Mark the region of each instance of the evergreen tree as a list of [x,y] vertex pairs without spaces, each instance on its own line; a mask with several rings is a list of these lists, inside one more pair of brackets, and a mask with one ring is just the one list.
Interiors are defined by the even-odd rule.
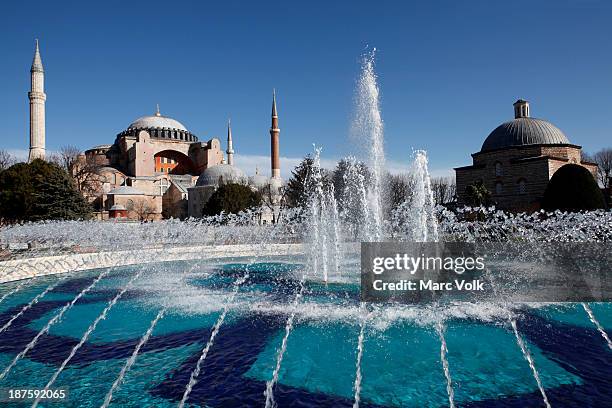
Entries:
[[261,203],[262,198],[259,192],[253,191],[250,187],[235,183],[221,184],[218,189],[214,192],[203,208],[203,215],[208,216],[218,215],[222,212],[235,214],[253,207],[258,207]]
[[13,222],[26,221],[85,219],[91,216],[91,207],[76,188],[69,174],[56,164],[38,159],[29,164],[21,163],[12,166],[0,174],[0,217]]
[[571,211],[592,210],[605,208],[605,202],[604,197],[593,175],[585,168],[576,164],[566,164],[556,171],[550,180],[545,191],[542,204],[542,208],[548,211],[558,210],[567,211]]
[[[292,175],[288,182],[285,195],[286,201],[288,207],[304,207],[307,205],[310,194],[309,189],[313,187],[308,185],[309,178],[313,171],[314,161],[311,155],[309,153],[302,161],[299,165],[294,168]],[[322,182],[324,186],[325,191],[332,181],[332,179],[328,170],[321,169]]]

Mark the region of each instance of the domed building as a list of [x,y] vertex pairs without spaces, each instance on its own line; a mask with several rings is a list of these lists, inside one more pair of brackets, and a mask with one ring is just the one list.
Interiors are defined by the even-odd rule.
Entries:
[[261,191],[269,186],[268,193],[268,204],[264,212],[260,216],[260,223],[274,222],[275,214],[280,210],[279,203],[280,199],[279,190],[283,180],[280,178],[279,139],[280,130],[278,126],[278,119],[275,93],[273,93],[272,112],[272,125],[270,130],[271,140],[271,163],[272,177],[261,176],[257,168],[255,176],[247,177],[244,172],[233,164],[233,157],[234,153],[231,126],[228,122],[227,147],[227,160],[223,159],[221,163],[207,168],[200,174],[194,186],[188,189],[188,215],[193,218],[202,216],[204,207],[212,195],[221,184],[232,183],[247,185],[253,189]]
[[[220,140],[214,137],[203,143],[178,120],[161,114],[158,105],[155,114],[136,119],[117,135],[113,144],[102,144],[87,150],[79,156],[74,175],[83,180],[81,192],[93,206],[97,219],[108,219],[111,214],[123,219],[126,211],[130,219],[154,220],[166,217],[185,217],[192,212],[188,204],[191,189],[206,189],[214,191],[221,182],[239,182],[248,183],[248,179],[240,169],[234,166],[231,128],[228,123],[227,159],[222,152]],[[44,71],[37,40],[30,73],[31,77],[30,102],[30,144],[29,161],[45,157],[45,112]],[[267,178],[269,186],[279,186],[283,183],[280,176],[279,133],[275,91],[272,101],[271,152],[270,156],[271,178]],[[201,209],[205,202],[200,200],[194,203],[193,216],[202,216]]]
[[486,138],[479,152],[472,154],[473,165],[455,168],[456,176],[458,205],[471,205],[471,200],[467,192],[468,186],[482,183],[491,195],[491,200],[498,208],[510,211],[533,211],[540,208],[540,203],[547,185],[554,173],[565,164],[574,163],[583,166],[596,178],[597,164],[581,161],[581,146],[573,144],[561,130],[548,121],[531,117],[529,102],[520,99],[514,103],[515,118],[498,126]]
[[[112,145],[100,145],[85,151],[86,162],[96,167],[100,180],[98,191],[89,197],[101,218],[108,218],[112,207],[119,204],[127,208],[128,213],[138,207],[140,215],[132,214],[132,218],[137,218],[156,219],[171,217],[201,216],[203,206],[220,184],[227,183],[249,184],[249,179],[242,170],[234,165],[234,153],[231,126],[228,122],[228,130],[226,158],[217,137],[203,143],[179,121],[161,114],[158,106],[155,114],[138,118],[117,135]],[[273,100],[273,125],[271,130],[272,146],[271,162],[273,175],[280,175],[278,155],[278,120],[274,95]],[[257,175],[257,186],[253,185],[254,190],[266,184],[281,185],[280,176],[271,178]]]

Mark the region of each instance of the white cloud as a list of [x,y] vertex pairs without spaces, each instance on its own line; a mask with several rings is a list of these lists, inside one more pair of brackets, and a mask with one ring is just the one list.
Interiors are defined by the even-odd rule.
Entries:
[[23,149],[7,149],[6,152],[19,161],[26,161],[28,157],[29,150]]
[[[259,168],[260,174],[270,176],[270,157],[265,155],[251,155],[235,154],[235,165],[244,171],[247,175],[251,175],[255,173],[255,169]],[[303,159],[303,157],[280,157],[281,171],[281,176],[285,179],[290,178],[291,172]],[[386,169],[393,174],[406,173],[410,172],[412,163],[408,162],[401,162],[393,160],[386,160]],[[452,169],[430,169],[430,173],[432,177],[443,177],[454,176]],[[321,160],[321,167],[331,170],[335,168],[340,158],[323,158]]]

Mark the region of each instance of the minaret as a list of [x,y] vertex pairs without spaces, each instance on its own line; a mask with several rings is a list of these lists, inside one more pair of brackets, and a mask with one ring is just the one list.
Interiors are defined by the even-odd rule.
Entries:
[[36,39],[36,45],[34,57],[31,69],[31,89],[28,94],[30,102],[30,145],[28,163],[38,158],[45,159],[45,105],[46,95],[44,92],[44,72],[39,49],[38,39]]
[[271,127],[270,131],[271,139],[271,162],[272,178],[280,179],[280,172],[279,149],[279,141],[280,129],[278,126],[278,117],[276,103],[276,99],[275,90],[273,90],[273,95],[271,120]]
[[226,149],[227,157],[227,164],[232,165],[234,164],[233,157],[234,153],[232,139],[231,125],[231,121],[232,120],[228,119],[228,125],[227,146],[227,151]]

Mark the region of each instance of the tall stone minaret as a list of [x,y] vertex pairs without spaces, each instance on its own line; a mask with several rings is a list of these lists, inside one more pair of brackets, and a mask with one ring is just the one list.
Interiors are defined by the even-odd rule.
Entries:
[[234,164],[233,156],[234,154],[232,139],[231,124],[231,120],[228,119],[228,127],[227,144],[227,148],[226,152],[227,156],[227,164],[232,165]]
[[275,90],[273,90],[272,112],[271,117],[272,120],[270,132],[271,138],[271,165],[272,177],[275,178],[280,179],[280,172],[279,149],[279,141],[280,129],[278,126],[278,117],[276,103],[276,99]]
[[38,39],[36,39],[36,45],[34,57],[31,69],[31,89],[28,94],[30,102],[30,144],[28,161],[30,162],[38,158],[45,159],[45,105],[46,95],[44,91],[44,72],[39,49]]

